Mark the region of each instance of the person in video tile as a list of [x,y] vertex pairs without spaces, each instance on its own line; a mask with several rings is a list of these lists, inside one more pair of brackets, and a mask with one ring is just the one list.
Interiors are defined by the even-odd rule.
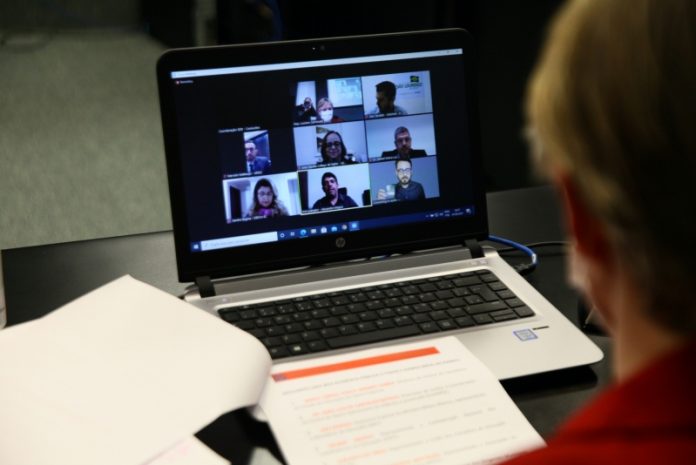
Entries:
[[251,174],[259,173],[266,174],[270,171],[271,164],[269,159],[258,154],[258,150],[255,143],[252,141],[247,141],[245,144],[245,149],[247,172]]
[[327,98],[322,98],[318,100],[317,108],[318,116],[323,123],[335,123],[344,122],[344,119],[334,115],[334,107],[332,102]]
[[300,122],[306,122],[313,121],[317,116],[317,112],[313,105],[312,99],[310,97],[306,97],[303,102],[303,103],[295,107],[295,121]]
[[401,126],[396,129],[394,133],[394,142],[396,149],[389,151],[385,151],[382,153],[382,157],[390,157],[409,158],[422,157],[427,155],[424,149],[412,149],[412,138],[409,130],[405,127]]
[[270,181],[265,178],[260,178],[254,187],[253,200],[246,217],[268,217],[287,216],[288,212],[280,200],[274,187]]
[[395,104],[396,95],[397,91],[394,83],[390,81],[384,81],[376,84],[376,107],[371,110],[367,115],[383,115],[387,114],[392,115],[406,115],[409,113],[405,109]]
[[[398,159],[395,164],[396,175],[399,182],[394,186],[393,195],[393,199],[398,200],[420,200],[425,199],[425,195],[423,187],[420,183],[412,180],[413,170],[411,159]],[[380,200],[390,200],[391,193],[383,189],[379,189],[377,198]]]
[[337,131],[328,131],[322,140],[321,145],[321,149],[322,163],[332,163],[349,164],[356,163],[356,161],[352,154],[348,154],[346,147],[342,139],[342,136]]
[[327,172],[322,175],[321,182],[325,196],[315,202],[312,208],[315,209],[323,209],[340,207],[345,208],[356,207],[358,206],[354,200],[349,196],[340,192],[340,187],[336,175],[331,172]]

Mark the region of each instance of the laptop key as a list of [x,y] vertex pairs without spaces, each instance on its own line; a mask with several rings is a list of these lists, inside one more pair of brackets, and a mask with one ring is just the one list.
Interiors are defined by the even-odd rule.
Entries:
[[489,302],[472,305],[465,307],[469,314],[478,314],[507,309],[507,305],[502,301],[495,301],[493,302]]
[[353,303],[357,303],[364,302],[368,300],[367,296],[365,295],[361,292],[360,292],[356,294],[349,294],[349,298]]
[[276,313],[275,308],[270,306],[265,306],[267,307],[262,307],[257,310],[259,316],[263,317],[267,317],[274,316]]
[[311,320],[303,323],[306,330],[317,330],[322,328],[323,326],[320,321],[316,320]]
[[438,326],[443,330],[447,330],[456,329],[457,327],[455,323],[451,320],[442,320],[437,322]]
[[511,291],[508,289],[505,290],[499,291],[498,290],[497,295],[502,299],[509,299],[516,298],[515,294]]
[[353,324],[349,324],[345,325],[342,325],[338,327],[338,331],[343,335],[349,335],[358,333],[358,331],[357,327]]
[[335,307],[331,307],[327,310],[329,311],[331,315],[336,316],[344,315],[350,312],[349,306],[333,306]]
[[525,317],[529,317],[535,315],[534,311],[529,308],[529,307],[525,305],[521,307],[514,308],[515,313],[519,316],[523,318]]
[[383,341],[421,334],[420,328],[412,324],[408,326],[403,326],[376,331],[332,338],[327,340],[327,344],[334,349],[359,345],[375,342]]
[[370,322],[361,322],[356,325],[356,326],[360,332],[366,332],[378,330],[374,323]]
[[495,282],[500,280],[493,273],[487,272],[485,272],[487,273],[480,276],[481,280],[487,283]]
[[240,321],[241,318],[237,312],[233,310],[232,311],[228,310],[226,311],[220,310],[218,313],[220,314],[221,318],[229,323],[234,323],[238,321]]
[[281,326],[272,326],[274,327],[270,327],[266,328],[266,332],[268,336],[279,336],[285,334],[285,329]]
[[281,337],[281,340],[286,344],[292,344],[301,342],[302,340],[299,334],[289,334]]
[[440,331],[440,330],[436,323],[432,322],[425,322],[421,324],[420,325],[420,329],[425,333],[431,333]]
[[254,329],[248,330],[249,333],[258,339],[260,339],[266,336],[267,334],[265,330],[260,328],[258,329]]
[[406,295],[420,294],[420,291],[417,286],[412,285],[408,285],[401,288],[402,292]]
[[473,326],[476,324],[473,318],[469,316],[463,316],[465,317],[460,317],[455,319],[455,321],[461,328]]
[[463,317],[468,315],[464,309],[462,308],[454,308],[447,310],[447,313],[453,318]]
[[481,325],[493,323],[493,319],[487,314],[477,314],[473,316],[473,318],[476,323],[476,324]]
[[325,328],[321,330],[320,331],[321,336],[325,338],[329,338],[336,337],[340,335],[339,331],[335,328]]
[[282,340],[278,337],[267,337],[262,339],[261,338],[261,342],[268,348],[269,347],[274,347],[282,345]]
[[412,320],[409,316],[396,316],[398,317],[394,317],[392,321],[394,322],[396,326],[403,326],[410,325],[414,322]]
[[490,316],[496,321],[505,321],[509,320],[516,319],[519,317],[517,315],[514,311],[510,310],[501,310],[503,311],[498,311],[490,313]]
[[308,341],[319,340],[320,336],[318,332],[316,331],[306,331],[301,333],[300,334],[300,335],[303,341]]
[[315,352],[326,350],[328,349],[328,347],[325,343],[324,341],[319,340],[317,341],[311,341],[307,343],[307,347],[308,347],[310,351]]
[[289,356],[290,354],[286,348],[285,346],[278,346],[276,347],[269,347],[268,349],[269,353],[273,359]]
[[303,343],[298,343],[300,344],[294,344],[290,346],[288,346],[288,350],[292,355],[296,355],[305,354],[309,352],[307,345]]
[[236,326],[241,329],[247,331],[255,328],[254,322],[252,321],[242,321],[235,323],[235,327]]
[[448,290],[440,290],[435,293],[436,297],[441,300],[446,300],[454,297],[455,295],[452,291]]
[[389,289],[384,291],[385,295],[388,297],[398,297],[404,295],[403,291],[399,288],[391,288]]

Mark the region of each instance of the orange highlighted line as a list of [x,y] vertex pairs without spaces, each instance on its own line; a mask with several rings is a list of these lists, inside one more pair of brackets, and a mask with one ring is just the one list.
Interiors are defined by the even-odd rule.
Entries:
[[439,353],[436,347],[429,347],[425,348],[412,350],[377,356],[337,363],[277,373],[271,376],[277,382],[295,379],[346,370],[381,364],[420,357]]

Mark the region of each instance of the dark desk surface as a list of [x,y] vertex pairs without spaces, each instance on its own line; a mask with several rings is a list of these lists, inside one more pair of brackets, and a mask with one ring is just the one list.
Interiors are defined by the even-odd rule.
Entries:
[[[171,231],[7,250],[2,251],[8,325],[16,324],[37,318],[85,293],[122,275],[128,274],[173,294],[180,294],[186,286],[177,282],[173,238]],[[605,352],[605,360],[593,366],[522,378],[504,382],[505,387],[524,414],[541,435],[546,437],[566,418],[610,381],[608,337],[590,335],[591,339]],[[548,186],[492,193],[488,195],[490,233],[524,243],[558,240],[563,238],[554,194]],[[268,428],[249,419],[244,412],[234,412],[224,416],[197,434],[209,445],[236,464],[248,463],[261,464],[277,463],[274,457],[277,452]],[[575,323],[577,296],[565,285],[564,254],[560,246],[538,249],[540,262],[536,271],[527,277],[529,282]],[[509,261],[523,260],[512,254]]]

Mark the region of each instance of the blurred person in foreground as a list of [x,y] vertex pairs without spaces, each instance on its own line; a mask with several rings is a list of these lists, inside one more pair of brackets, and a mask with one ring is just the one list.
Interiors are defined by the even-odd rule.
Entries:
[[696,464],[696,302],[694,298],[696,251],[696,129],[696,3],[692,0],[577,0],[568,2],[555,19],[542,56],[529,84],[526,106],[531,143],[537,165],[560,191],[570,241],[569,279],[598,312],[613,342],[613,385],[565,424],[548,442],[547,447],[516,457],[510,464]]

